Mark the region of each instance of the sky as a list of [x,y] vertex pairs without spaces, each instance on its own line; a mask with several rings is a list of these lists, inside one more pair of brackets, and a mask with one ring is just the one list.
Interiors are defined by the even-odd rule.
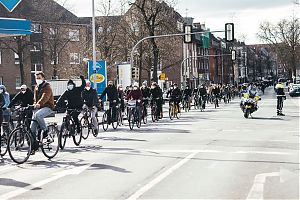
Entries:
[[[235,25],[235,35],[238,40],[243,41],[247,44],[254,44],[263,43],[258,39],[257,34],[259,31],[259,24],[264,21],[269,21],[273,23],[276,23],[285,18],[290,18],[294,15],[300,18],[300,7],[292,2],[300,0],[175,0],[177,1],[174,5],[175,10],[179,12],[184,17],[188,16],[194,18],[194,22],[205,23],[207,28],[210,28],[211,31],[216,31],[223,30],[226,22],[233,22]],[[66,1],[65,6],[75,14],[80,17],[91,16],[92,4],[92,0],[57,0],[60,1]],[[95,4],[96,8],[100,8],[101,2],[107,2],[110,0],[95,0]],[[113,7],[118,8],[120,4],[120,0],[111,0]],[[222,35],[215,35],[221,37],[225,37]]]

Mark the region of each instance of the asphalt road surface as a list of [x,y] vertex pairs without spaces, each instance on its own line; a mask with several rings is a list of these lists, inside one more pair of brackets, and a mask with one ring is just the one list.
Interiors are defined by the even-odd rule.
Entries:
[[[260,109],[253,114],[253,118],[245,119],[239,107],[239,98],[228,104],[223,103],[216,109],[210,104],[204,113],[193,109],[187,113],[183,113],[180,119],[171,121],[165,112],[165,118],[156,123],[150,122],[139,129],[135,127],[132,132],[127,125],[114,130],[110,127],[106,133],[101,130],[97,138],[91,136],[76,148],[70,138],[67,142],[66,149],[62,151],[52,160],[47,160],[40,151],[30,157],[27,163],[20,165],[14,164],[7,155],[0,160],[0,199],[126,199],[299,199],[299,98],[288,98],[284,103],[284,109],[285,117],[276,117],[276,98],[270,87],[259,103]],[[49,120],[61,122],[62,113]]]

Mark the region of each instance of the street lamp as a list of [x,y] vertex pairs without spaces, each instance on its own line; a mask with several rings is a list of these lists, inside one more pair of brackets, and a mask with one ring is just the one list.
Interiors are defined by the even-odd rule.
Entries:
[[95,16],[95,5],[94,0],[92,0],[92,30],[93,28],[92,33],[93,40],[92,38],[93,44],[93,76],[94,88],[97,92],[97,78],[96,73],[97,75],[96,64],[96,33]]

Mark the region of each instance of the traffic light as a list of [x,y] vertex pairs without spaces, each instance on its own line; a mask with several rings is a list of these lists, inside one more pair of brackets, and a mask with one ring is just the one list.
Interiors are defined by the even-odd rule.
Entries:
[[236,50],[231,50],[231,57],[232,61],[235,61],[236,59]]
[[138,80],[139,78],[139,69],[137,67],[133,67],[132,70],[132,79]]
[[226,23],[225,26],[225,38],[226,42],[233,42],[234,40],[234,23]]
[[184,34],[185,32],[184,39],[184,43],[191,43],[192,41],[192,34],[191,36],[192,30],[192,25],[185,25],[184,28]]

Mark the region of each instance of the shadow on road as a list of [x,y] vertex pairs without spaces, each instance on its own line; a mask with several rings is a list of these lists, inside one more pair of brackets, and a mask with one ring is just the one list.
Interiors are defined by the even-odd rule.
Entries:
[[282,118],[272,117],[265,117],[267,118],[263,117],[253,117],[249,119],[251,119],[265,120],[280,120],[278,121],[283,120]]
[[125,141],[140,142],[149,142],[146,140],[137,139],[127,138],[113,137],[99,137],[96,139],[100,139],[108,141]]
[[132,173],[132,172],[127,170],[123,168],[113,166],[109,165],[101,164],[94,164],[90,166],[89,170],[104,170],[106,169],[122,173]]
[[[22,188],[29,186],[31,185],[29,184],[24,182],[13,180],[15,179],[4,178],[0,178],[0,185],[7,186],[12,186]],[[38,188],[36,189],[40,189],[42,188]]]

